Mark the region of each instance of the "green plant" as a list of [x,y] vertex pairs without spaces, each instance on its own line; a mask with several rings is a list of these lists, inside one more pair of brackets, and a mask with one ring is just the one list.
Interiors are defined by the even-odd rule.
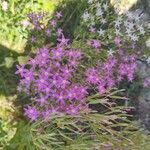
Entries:
[[[19,123],[16,134],[10,142],[10,143],[6,148],[7,150],[11,149],[12,150],[56,150],[89,150],[110,148],[113,150],[116,150],[116,148],[132,150],[136,149],[136,148],[140,150],[143,142],[144,145],[144,139],[141,145],[135,145],[135,141],[137,142],[138,135],[137,128],[127,119],[130,115],[121,112],[126,108],[118,105],[114,106],[112,105],[116,102],[127,98],[118,95],[124,91],[122,90],[115,90],[109,91],[105,96],[101,96],[98,94],[88,97],[87,102],[92,106],[90,107],[95,107],[95,110],[92,109],[92,111],[86,114],[84,113],[85,109],[81,115],[72,116],[68,115],[55,115],[51,116],[50,120],[44,121],[40,120],[34,123],[30,124],[23,121]],[[134,136],[131,135],[135,132]],[[146,138],[144,135],[143,139]]]
[[[21,53],[23,52],[27,41],[28,35],[28,30],[30,27],[27,17],[27,14],[31,12],[35,12],[40,11],[46,11],[50,13],[52,13],[57,3],[53,1],[43,0],[37,0],[33,1],[27,0],[10,0],[6,2],[8,6],[6,7],[9,7],[5,10],[4,11],[2,6],[0,8],[0,21],[1,25],[0,34],[1,40],[0,44],[1,44],[19,53]],[[2,0],[0,0],[1,5],[4,5]]]

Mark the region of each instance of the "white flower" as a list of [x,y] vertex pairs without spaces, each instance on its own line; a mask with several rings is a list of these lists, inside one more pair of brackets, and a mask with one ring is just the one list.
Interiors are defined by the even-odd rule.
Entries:
[[124,26],[127,27],[129,22],[126,20],[124,22]]
[[123,18],[122,20],[122,16],[120,16],[116,19],[120,22],[122,22]]
[[148,57],[146,61],[149,65],[150,63],[150,57]]
[[120,30],[118,29],[116,29],[115,32],[116,35],[121,35]]
[[138,14],[134,16],[135,21],[138,22],[139,22],[139,21],[141,17],[140,18],[139,14]]
[[139,30],[142,35],[146,34],[145,33],[144,27],[141,25],[139,25],[137,29]]
[[101,29],[98,31],[97,31],[99,35],[100,36],[104,36],[105,31]]
[[144,30],[140,30],[140,32],[143,36],[145,34],[145,30],[143,29]]
[[122,23],[118,20],[114,21],[115,23],[115,27],[119,27],[121,24]]
[[93,3],[93,0],[88,0],[88,3],[91,4]]
[[111,49],[109,49],[108,54],[108,56],[113,56],[114,51]]
[[147,26],[150,30],[150,23],[148,23]]
[[149,39],[145,42],[147,47],[150,48],[150,39]]
[[139,37],[136,35],[132,35],[131,38],[131,40],[135,41],[133,42],[138,41]]
[[131,40],[133,35],[132,34],[132,33],[128,33],[128,36]]
[[117,14],[121,14],[121,9],[119,7],[115,7],[115,9],[114,9],[116,13]]
[[27,28],[26,27],[30,24],[28,20],[23,20],[21,23],[23,26],[23,27]]
[[9,10],[8,9],[8,3],[5,1],[3,1],[1,5],[2,6],[2,10],[5,11]]
[[131,29],[127,28],[125,33],[127,33],[130,37],[132,35],[133,31]]
[[134,18],[133,13],[132,13],[128,11],[127,10],[126,15],[128,18],[129,19],[133,19]]
[[112,39],[112,36],[110,35],[107,36],[109,37],[107,38]]
[[108,8],[108,4],[106,3],[102,5],[104,6],[103,7],[106,12]]
[[143,25],[138,25],[137,28],[139,31],[144,29]]
[[128,22],[128,26],[127,27],[132,30],[133,29],[134,29],[135,24],[132,22]]
[[98,8],[102,7],[101,6],[101,5],[98,1],[96,4],[97,9]]
[[88,12],[84,12],[83,17],[84,21],[86,21],[90,18],[90,14]]
[[97,8],[96,12],[96,16],[102,16],[104,14],[100,6],[99,8]]
[[101,20],[102,24],[105,24],[107,22],[106,19],[102,18]]

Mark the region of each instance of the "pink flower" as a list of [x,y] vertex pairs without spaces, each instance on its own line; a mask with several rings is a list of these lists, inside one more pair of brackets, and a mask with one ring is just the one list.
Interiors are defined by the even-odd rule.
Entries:
[[35,106],[34,107],[28,106],[25,108],[24,107],[25,115],[26,116],[32,121],[36,121],[38,118],[39,114]]
[[91,26],[89,30],[91,33],[95,33],[96,32],[96,28]]
[[56,12],[56,16],[59,20],[62,16],[62,13],[60,12]]
[[114,41],[117,46],[121,46],[121,41],[122,41],[120,37],[116,37]]
[[55,20],[51,20],[50,23],[51,26],[54,27],[56,26],[56,21]]

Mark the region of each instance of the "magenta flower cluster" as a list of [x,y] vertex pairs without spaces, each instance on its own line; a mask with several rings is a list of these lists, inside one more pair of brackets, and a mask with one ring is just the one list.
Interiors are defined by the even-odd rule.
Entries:
[[150,86],[150,77],[146,77],[144,80],[143,85],[144,87],[149,88]]
[[[89,108],[86,102],[87,96],[91,94],[89,91],[96,87],[97,92],[101,94],[105,93],[108,90],[116,86],[123,80],[126,78],[129,82],[133,80],[136,67],[136,60],[135,56],[128,55],[122,50],[121,45],[121,39],[116,37],[114,42],[118,49],[114,55],[109,55],[105,62],[98,62],[96,67],[86,69],[85,74],[81,74],[83,83],[74,82],[74,78],[78,73],[77,69],[84,55],[81,51],[68,48],[70,40],[66,39],[61,28],[57,28],[57,19],[60,19],[62,16],[61,12],[56,12],[55,16],[56,20],[52,19],[48,21],[50,26],[47,26],[44,30],[45,34],[51,36],[52,30],[56,38],[56,46],[54,47],[46,46],[39,49],[38,50],[35,56],[30,58],[26,65],[21,66],[17,65],[17,69],[16,74],[19,74],[21,78],[17,91],[27,93],[31,99],[31,103],[24,108],[25,116],[31,120],[31,121],[35,121],[40,118],[46,120],[50,118],[54,114],[59,114],[78,115],[84,110],[88,111]],[[47,14],[30,14],[29,17],[32,21],[33,25],[36,30],[42,30],[42,25],[41,27],[40,20]],[[102,44],[100,40],[93,39],[88,41],[88,45],[93,48],[98,52],[102,48]],[[97,53],[98,55],[101,53]]]
[[108,90],[116,86],[122,81],[125,79],[126,79],[131,82],[132,82],[134,78],[134,74],[137,66],[136,63],[136,57],[132,55],[128,56],[127,53],[126,55],[122,49],[119,49],[117,52],[116,56],[109,56],[105,62],[102,62],[98,63],[96,67],[90,68],[86,71],[85,76],[86,74],[86,81],[92,85],[94,85],[98,91],[102,94],[106,92]]
[[19,88],[19,90],[29,94],[32,98],[33,103],[35,107],[28,106],[25,110],[25,115],[33,121],[34,121],[41,116],[45,119],[49,117],[53,113],[65,112],[66,113],[72,115],[78,114],[83,107],[86,107],[85,98],[88,93],[87,92],[86,87],[78,83],[72,83],[71,80],[76,69],[82,56],[81,52],[77,50],[66,50],[63,46],[67,43],[62,40],[57,47],[53,48],[44,47],[39,49],[35,57],[30,59],[26,66],[17,66],[18,69],[16,73],[20,75],[21,77]]

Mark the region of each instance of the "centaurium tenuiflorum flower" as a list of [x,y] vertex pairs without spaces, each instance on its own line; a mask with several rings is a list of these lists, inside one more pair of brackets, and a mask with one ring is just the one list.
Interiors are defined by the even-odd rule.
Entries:
[[28,106],[25,109],[25,115],[32,121],[36,121],[36,119],[42,117],[47,118],[47,116],[51,116],[52,108],[56,110],[61,113],[71,114],[76,115],[74,114],[79,114],[82,109],[82,105],[85,106],[85,98],[87,94],[87,88],[79,83],[74,83],[70,81],[78,65],[78,63],[82,57],[82,53],[80,51],[71,49],[66,51],[64,43],[62,44],[58,44],[58,47],[51,48],[45,47],[39,48],[35,56],[35,57],[29,59],[28,63],[24,66],[17,66],[18,70],[15,72],[21,76],[19,88],[23,92],[28,93],[32,99],[33,104],[34,102],[34,107]]

